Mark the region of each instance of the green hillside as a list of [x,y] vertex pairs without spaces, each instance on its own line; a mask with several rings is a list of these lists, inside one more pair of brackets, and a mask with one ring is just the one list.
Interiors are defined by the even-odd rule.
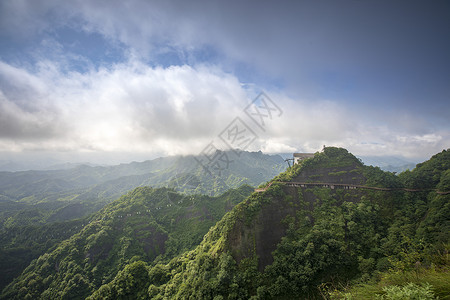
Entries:
[[52,250],[56,245],[70,237],[81,230],[83,226],[88,221],[81,219],[62,222],[55,222],[50,224],[38,225],[31,225],[15,226],[8,229],[4,228],[0,230],[0,271],[0,289],[2,289],[16,277],[20,275],[23,270],[29,265],[32,260],[47,252]]
[[[326,148],[323,152],[277,176],[266,191],[253,194],[224,216],[208,233],[198,247],[175,258],[168,263],[149,267],[143,261],[136,261],[124,267],[113,280],[96,291],[89,299],[285,299],[339,298],[344,296],[334,291],[359,282],[376,282],[390,274],[404,274],[416,270],[416,279],[427,272],[434,272],[434,287],[406,286],[410,281],[408,276],[389,284],[398,284],[400,292],[380,289],[377,293],[385,299],[393,299],[391,293],[403,293],[402,286],[418,293],[427,292],[445,299],[449,296],[448,269],[448,256],[449,194],[440,194],[448,185],[448,176],[450,152],[444,150],[411,172],[398,177],[377,168],[363,166],[360,161],[343,149]],[[417,181],[422,182],[423,190],[414,192],[402,190]],[[298,181],[311,184],[303,187],[290,186],[284,182]],[[336,186],[313,184],[334,181]],[[347,188],[336,185],[351,180]],[[377,291],[368,296],[375,299]],[[392,285],[393,290],[398,286]]]
[[180,194],[171,189],[161,188],[140,187],[130,192],[87,219],[80,232],[59,244],[54,250],[43,255],[33,262],[4,292],[1,297],[5,299],[34,299],[38,298],[59,299],[80,299],[87,296],[100,286],[113,280],[119,270],[131,262],[142,260],[150,264],[165,262],[179,254],[192,249],[200,243],[205,233],[232,207],[246,198],[254,189],[249,186],[243,186],[237,189],[232,189],[216,197],[201,195],[187,195]]

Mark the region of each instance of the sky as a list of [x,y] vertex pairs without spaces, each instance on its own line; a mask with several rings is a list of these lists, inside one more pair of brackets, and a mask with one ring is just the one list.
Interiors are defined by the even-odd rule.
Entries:
[[356,155],[376,156],[381,155],[401,156],[414,161],[421,161],[450,146],[450,3],[446,1],[361,1],[115,1],[1,0],[0,5],[0,160],[29,159],[33,160],[54,159],[73,162],[114,163],[150,159],[161,156],[199,154],[212,145],[217,148],[235,147],[268,153],[313,152],[321,150],[323,145],[344,147]]

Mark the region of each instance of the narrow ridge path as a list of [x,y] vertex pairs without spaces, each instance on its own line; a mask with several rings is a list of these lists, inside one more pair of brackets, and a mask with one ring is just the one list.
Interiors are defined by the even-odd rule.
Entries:
[[[415,192],[430,191],[434,190],[437,193],[443,195],[450,194],[450,191],[441,192],[436,189],[419,189],[397,188],[386,188],[376,187],[361,185],[357,185],[341,183],[334,183],[312,182],[276,182],[283,184],[287,186],[298,187],[303,187],[301,188],[312,186],[316,186],[320,187],[333,189],[337,188],[350,189],[367,189],[385,191],[399,191],[401,190],[409,192]],[[255,189],[255,192],[263,192],[267,190],[271,186],[273,182],[271,182],[264,188]]]

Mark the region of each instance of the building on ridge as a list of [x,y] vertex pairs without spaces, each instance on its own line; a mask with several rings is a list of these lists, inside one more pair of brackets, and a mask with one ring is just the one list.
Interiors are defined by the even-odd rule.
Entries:
[[294,153],[293,156],[294,164],[296,164],[305,159],[314,157],[314,153]]

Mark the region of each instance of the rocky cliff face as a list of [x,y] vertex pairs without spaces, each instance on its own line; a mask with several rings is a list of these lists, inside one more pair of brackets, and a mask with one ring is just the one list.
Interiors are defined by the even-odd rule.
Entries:
[[[272,264],[273,260],[272,253],[277,247],[288,230],[288,219],[296,219],[298,210],[313,212],[315,205],[321,205],[321,198],[317,190],[310,186],[299,187],[289,186],[285,184],[277,184],[275,180],[271,187],[266,192],[262,192],[258,197],[268,197],[270,201],[264,201],[259,210],[251,219],[238,218],[229,235],[228,245],[234,258],[239,262],[245,258],[258,257],[258,271],[263,271],[266,266]],[[288,181],[294,182],[361,185],[365,185],[366,179],[363,174],[363,167],[359,160],[347,153],[347,156],[334,160],[332,166],[325,166],[329,161],[317,159],[314,164],[307,165]],[[361,190],[346,190],[342,187],[330,186],[320,192],[334,199],[337,206],[345,201],[350,202],[358,202],[366,193]],[[309,221],[313,224],[314,220],[313,214],[308,214]]]

